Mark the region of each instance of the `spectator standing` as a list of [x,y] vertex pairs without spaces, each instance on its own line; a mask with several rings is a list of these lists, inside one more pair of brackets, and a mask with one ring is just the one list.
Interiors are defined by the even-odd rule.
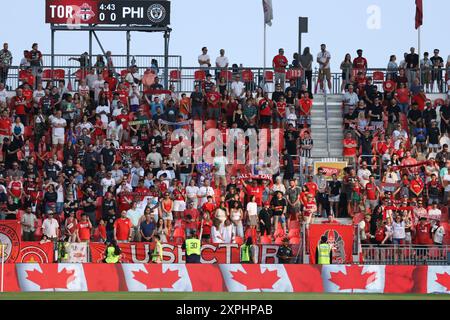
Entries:
[[293,255],[292,249],[289,244],[289,240],[288,238],[284,238],[282,244],[282,246],[280,246],[277,252],[277,256],[279,263],[284,264],[290,264],[292,259]]
[[435,49],[433,57],[430,58],[431,62],[431,92],[433,92],[434,84],[436,80],[438,88],[438,89],[441,94],[443,91],[443,80],[442,69],[444,66],[444,62],[443,58],[439,56],[439,49]]
[[48,239],[52,240],[56,240],[59,234],[59,224],[57,220],[53,217],[53,211],[48,211],[47,216],[44,220],[42,225],[43,235],[47,237]]
[[35,226],[37,222],[37,219],[35,215],[32,211],[32,207],[28,207],[25,212],[25,214],[23,214],[21,218],[21,222],[23,234],[23,241],[34,241]]
[[225,50],[223,49],[220,50],[220,55],[217,57],[215,62],[216,68],[216,80],[220,74],[221,71],[227,71],[227,70],[229,66],[229,61],[227,57],[225,55]]
[[356,57],[354,61],[353,64],[351,60],[351,56],[348,52],[345,57],[343,62],[341,64],[340,68],[342,71],[342,79],[341,92],[344,92],[344,88],[345,89],[347,84],[352,82],[349,80],[351,79],[353,72],[354,67],[355,69],[355,62],[357,58]]
[[324,91],[324,83],[325,78],[327,79],[328,87],[328,88],[331,92],[332,83],[331,85],[331,74],[330,65],[331,55],[326,49],[326,45],[322,43],[321,47],[321,51],[318,53],[317,58],[317,62],[319,65],[319,79],[321,90]]
[[209,68],[211,67],[210,56],[206,53],[208,53],[208,51],[207,47],[203,47],[202,50],[202,54],[198,56],[198,61],[201,68]]
[[311,53],[310,54],[310,49],[309,47],[305,47],[302,55],[300,55],[299,59],[300,65],[303,70],[304,74],[304,78],[306,79],[307,85],[307,91],[311,93],[312,93],[312,69],[313,57]]
[[397,63],[396,60],[397,59],[395,55],[391,55],[388,63],[386,77],[390,76],[393,81],[395,82],[397,78],[398,74],[398,70],[399,68]]
[[420,68],[421,72],[420,76],[420,80],[422,84],[427,92],[430,92],[430,85],[432,73],[432,61],[429,57],[429,53],[425,51],[423,59],[421,59],[420,64]]
[[127,216],[127,211],[122,211],[121,214],[120,218],[115,221],[114,224],[114,240],[118,243],[124,243],[128,242],[132,240],[132,234],[133,230],[132,226],[133,226],[131,221]]
[[274,68],[275,76],[275,84],[281,84],[283,90],[284,90],[286,79],[286,67],[287,67],[289,63],[287,59],[284,55],[284,49],[280,48],[278,54],[273,58],[272,67]]
[[29,60],[33,76],[36,77],[36,83],[40,82],[40,76],[42,72],[42,54],[38,49],[38,44],[33,42],[32,49],[29,53]]
[[418,54],[415,53],[415,49],[416,48],[412,47],[410,49],[410,53],[406,55],[405,59],[406,65],[406,75],[408,79],[408,81],[409,87],[412,84],[417,77],[417,73],[419,68],[419,58]]
[[7,84],[8,74],[10,66],[11,67],[13,59],[11,52],[8,49],[8,43],[4,43],[2,48],[4,49],[0,50],[0,83],[2,83],[6,86]]
[[363,57],[363,51],[362,49],[358,49],[357,52],[357,56],[353,61],[353,69],[357,70],[358,72],[362,72],[365,74],[366,74],[368,66],[368,64],[367,59]]

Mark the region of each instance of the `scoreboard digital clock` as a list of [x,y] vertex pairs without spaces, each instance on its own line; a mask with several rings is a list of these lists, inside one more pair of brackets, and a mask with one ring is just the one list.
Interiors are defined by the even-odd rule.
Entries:
[[71,25],[88,24],[120,25],[124,24],[133,25],[143,25],[166,26],[170,24],[170,1],[126,0],[46,0],[46,23]]

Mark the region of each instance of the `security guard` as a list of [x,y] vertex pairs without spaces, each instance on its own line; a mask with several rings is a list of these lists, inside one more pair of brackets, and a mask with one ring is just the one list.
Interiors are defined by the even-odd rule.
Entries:
[[283,242],[282,246],[280,246],[277,252],[277,256],[279,260],[279,263],[284,264],[290,264],[293,257],[293,254],[292,249],[289,244],[289,240],[288,238],[284,238],[282,244]]
[[105,264],[106,263],[112,264],[119,263],[121,255],[121,251],[117,244],[113,243],[109,243],[107,246],[106,251],[106,257],[104,260]]
[[332,251],[331,247],[327,242],[327,237],[322,235],[321,240],[321,241],[316,250],[316,258],[317,264],[324,265],[326,265],[331,264],[332,258]]
[[183,249],[187,250],[186,251],[186,263],[200,263],[201,249],[201,240],[197,239],[195,234],[192,234],[189,239],[187,239],[183,245]]
[[253,242],[252,237],[248,237],[245,243],[241,245],[240,254],[240,262],[246,264],[252,263],[253,251]]
[[158,235],[154,235],[153,239],[156,241],[155,246],[153,252],[151,253],[152,259],[152,263],[162,263],[163,261],[163,251],[162,246],[160,240],[160,236]]

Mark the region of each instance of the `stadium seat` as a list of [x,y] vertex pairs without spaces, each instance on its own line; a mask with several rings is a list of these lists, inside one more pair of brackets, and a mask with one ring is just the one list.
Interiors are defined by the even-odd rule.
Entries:
[[299,245],[301,243],[301,239],[298,237],[293,237],[295,238],[291,238],[289,242],[292,245]]
[[283,237],[285,236],[285,232],[283,228],[282,227],[281,223],[278,223],[277,229],[274,234],[274,237]]
[[55,69],[53,70],[52,79],[55,80],[65,80],[65,70],[63,69]]
[[53,79],[52,74],[52,70],[50,69],[45,69],[44,71],[43,69],[42,76],[42,80],[45,81],[51,81]]
[[254,76],[252,71],[248,69],[242,71],[242,81],[246,83],[249,83],[253,81]]
[[194,80],[197,81],[204,81],[206,79],[206,75],[205,71],[201,70],[197,70],[196,72],[195,70],[194,76]]
[[273,71],[265,71],[264,76],[265,82],[270,83],[274,81],[274,75]]
[[290,229],[288,234],[288,238],[290,239],[293,238],[298,238],[300,235],[300,231],[297,229]]
[[373,73],[373,81],[376,82],[381,82],[381,84],[384,80],[384,73],[381,71],[376,71],[374,72]]
[[232,81],[233,77],[233,75],[231,71],[221,71],[219,76],[220,78],[224,77],[226,81]]
[[242,237],[236,236],[235,235],[235,239],[234,242],[239,245],[242,245],[243,244],[243,240]]
[[289,69],[286,74],[286,80],[289,81],[292,79],[296,80],[297,79],[302,77],[302,70],[300,69]]
[[260,244],[264,244],[266,245],[268,244],[272,244],[272,240],[270,236],[264,235],[266,236],[261,236],[260,240]]
[[169,78],[170,82],[181,82],[181,71],[179,70],[171,70],[169,74]]
[[284,244],[283,243],[284,237],[277,237],[275,240],[275,244],[280,245]]

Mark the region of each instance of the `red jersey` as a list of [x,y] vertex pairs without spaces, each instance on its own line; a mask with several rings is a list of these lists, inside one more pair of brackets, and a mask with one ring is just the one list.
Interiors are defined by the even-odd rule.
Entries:
[[128,123],[130,120],[130,116],[128,114],[124,115],[125,114],[121,114],[116,117],[116,120],[120,120],[122,121],[122,125],[124,130],[128,129]]
[[318,188],[317,184],[313,182],[307,182],[304,184],[308,187],[309,193],[311,193],[315,198]]
[[315,201],[308,201],[304,206],[304,216],[308,216],[307,217],[311,215],[317,211],[317,206]]
[[114,228],[116,229],[116,234],[117,240],[128,240],[130,232],[131,226],[132,228],[132,223],[130,219],[128,218],[120,218],[116,220],[114,224]]
[[124,90],[119,90],[115,92],[119,95],[119,100],[126,106],[128,106],[128,99],[129,95],[128,91]]
[[431,237],[430,233],[431,227],[429,223],[423,224],[423,225],[419,223],[416,227],[416,238],[415,240],[416,244],[421,245],[426,245],[431,244],[433,243]]
[[359,70],[363,70],[367,69],[367,62],[366,58],[362,57],[358,57],[354,59],[353,64],[353,68]]
[[368,183],[367,183],[365,188],[366,194],[368,200],[376,200],[377,198],[377,189],[375,185],[376,184]]
[[186,209],[184,212],[184,217],[187,217],[189,215],[191,216],[193,220],[197,221],[199,217],[199,211],[196,209]]
[[263,116],[270,116],[272,115],[272,111],[273,101],[269,99],[268,100],[264,99],[261,99],[260,103],[259,101],[260,115]]
[[185,201],[185,195],[186,193],[184,189],[180,190],[179,189],[175,189],[173,192],[174,200],[181,201]]
[[300,115],[303,116],[307,116],[311,114],[312,105],[313,103],[312,99],[306,98],[302,98],[300,101],[300,107],[301,105],[300,111]]
[[287,104],[284,102],[278,102],[277,105],[277,110],[281,117],[284,118],[286,117],[286,110]]
[[386,81],[385,81],[383,85],[384,91],[389,93],[395,90],[396,86],[396,83],[394,81],[390,80]]
[[424,189],[424,184],[422,180],[423,179],[414,179],[413,181],[412,179],[410,186],[410,190],[416,195],[420,195]]
[[258,206],[262,206],[262,198],[263,188],[260,186],[252,187],[254,186],[247,185],[245,189],[246,189],[246,193],[248,197],[248,200],[250,200],[251,196],[255,195],[255,202],[256,202]]
[[276,55],[273,59],[273,63],[274,69],[276,73],[285,73],[286,66],[288,65],[288,61],[286,57],[283,55]]
[[21,181],[11,181],[8,187],[10,191],[15,198],[20,198],[22,193],[23,187],[23,185]]
[[169,139],[168,141],[167,139],[162,141],[162,155],[166,157],[167,157],[171,154],[173,145],[172,146],[172,141]]
[[410,92],[409,91],[407,88],[399,88],[401,89],[397,89],[396,94],[397,99],[399,103],[404,104],[409,103]]
[[203,220],[198,222],[198,226],[197,230],[201,230],[202,225],[203,227],[202,234],[205,235],[210,235],[211,233],[212,221],[210,220]]
[[219,106],[219,102],[221,98],[221,97],[220,93],[216,92],[210,92],[206,94],[207,102],[207,107],[212,108],[218,108]]
[[357,148],[355,147],[346,147],[345,145],[348,144],[356,144],[356,140],[355,140],[351,138],[349,139],[344,139],[343,142],[344,144],[343,151],[343,155],[347,157],[355,156]]
[[[86,241],[90,239],[91,233],[91,229],[88,221],[86,222],[79,222],[77,226],[78,232],[79,237],[81,241]],[[106,233],[106,230],[105,231]]]
[[11,119],[8,117],[1,117],[0,120],[0,135],[10,136],[12,135],[11,131],[12,123]]
[[15,109],[16,115],[25,115],[26,113],[25,107],[27,103],[25,98],[24,96],[20,97],[16,96],[12,98],[12,104]]
[[32,106],[33,96],[33,91],[28,89],[23,89],[23,98],[24,96],[27,103],[27,108],[30,108]]
[[75,230],[76,230],[78,225],[77,220],[76,218],[68,217],[66,220],[66,230],[71,234],[73,234]]

